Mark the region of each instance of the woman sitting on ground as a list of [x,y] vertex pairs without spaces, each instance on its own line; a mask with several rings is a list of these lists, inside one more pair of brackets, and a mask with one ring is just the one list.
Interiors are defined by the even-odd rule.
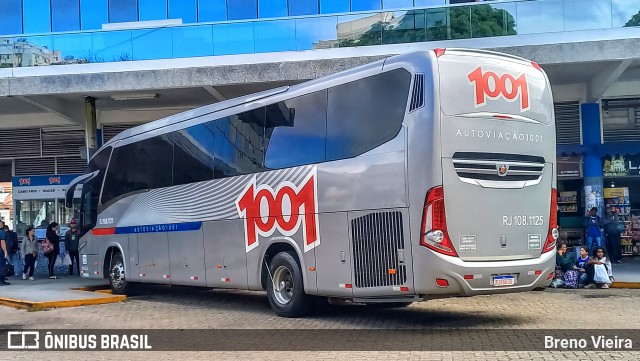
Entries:
[[[594,251],[593,255],[590,259],[585,265],[585,269],[588,275],[588,278],[590,282],[585,288],[609,288],[609,286],[614,280],[611,263],[609,259],[605,256],[605,252],[604,248],[600,247],[596,247]],[[596,266],[604,266],[606,270],[606,276],[608,279],[603,279],[599,280],[596,275]]]

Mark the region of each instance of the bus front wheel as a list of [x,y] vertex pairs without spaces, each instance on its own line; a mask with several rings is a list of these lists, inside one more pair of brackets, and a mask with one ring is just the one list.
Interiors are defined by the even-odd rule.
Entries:
[[126,280],[125,273],[124,263],[122,255],[119,252],[113,255],[110,269],[109,270],[109,278],[112,291],[115,294],[126,294],[128,287],[128,281]]
[[307,295],[304,290],[302,272],[300,266],[293,255],[288,252],[281,252],[275,255],[269,264],[269,272],[267,284],[267,292],[270,305],[278,316],[285,317],[297,317],[302,316],[310,312],[313,304],[311,296]]

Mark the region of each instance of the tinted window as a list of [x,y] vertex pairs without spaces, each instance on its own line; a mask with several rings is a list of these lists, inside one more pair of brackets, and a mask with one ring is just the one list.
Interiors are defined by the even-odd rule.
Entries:
[[265,117],[264,108],[261,108],[217,120],[212,123],[210,129],[214,129],[214,178],[221,178],[263,171],[263,152],[262,143],[264,140],[264,125]]
[[115,148],[107,173],[101,201],[103,204],[119,196],[136,191],[170,186],[172,181],[173,146],[166,136],[152,138],[120,147]]
[[265,167],[272,169],[291,167],[325,161],[326,112],[327,100],[327,91],[321,91],[275,104],[266,107],[266,114],[267,124],[265,134]]
[[139,151],[138,166],[135,175],[134,181],[136,190],[161,188],[170,186],[172,181],[173,146],[166,136],[160,136],[141,141]]
[[350,5],[349,0],[320,0],[320,13],[331,13],[350,12]]
[[117,197],[123,194],[136,190],[136,187],[133,183],[138,164],[139,147],[139,143],[128,144],[114,149],[107,172],[101,198],[101,203],[104,204]]
[[109,22],[133,22],[138,21],[138,13],[137,0],[109,0]]
[[198,22],[208,22],[212,21],[225,20],[227,19],[226,0],[198,0]]
[[139,21],[162,20],[167,18],[167,0],[139,0],[138,4],[139,8]]
[[328,98],[327,145],[327,160],[334,160],[354,157],[372,149],[394,138],[399,131],[403,120],[407,103],[411,77],[407,71],[399,69],[345,84],[329,89]]
[[100,29],[103,24],[108,23],[108,0],[80,0],[81,8],[81,26],[82,30],[96,29]]
[[291,16],[300,15],[310,15],[319,13],[319,5],[318,0],[289,0],[289,13]]
[[80,7],[79,0],[51,0],[51,11],[52,31],[56,32],[59,31],[72,31],[80,29]]
[[287,0],[258,0],[258,18],[278,17],[282,17],[287,16]]
[[0,19],[3,19],[0,22],[0,35],[18,34],[22,33],[22,11],[21,0],[2,0],[2,6],[0,6]]
[[253,19],[257,18],[257,0],[234,0],[232,1],[228,1],[227,5],[228,7],[228,19],[230,20]]
[[169,19],[182,19],[184,23],[195,23],[197,20],[196,0],[169,0]]
[[51,31],[51,25],[50,0],[30,0],[23,9],[24,29],[24,33],[47,33]]
[[88,166],[89,172],[98,170],[101,172],[95,177],[82,185],[82,218],[80,221],[80,227],[83,233],[88,231],[96,225],[97,215],[97,208],[99,196],[112,148],[109,147],[102,150],[91,159]]
[[169,134],[174,145],[173,185],[178,185],[209,180],[213,179],[213,161],[212,152],[214,148],[214,131],[212,123],[206,123]]
[[352,4],[351,9],[353,11],[357,11],[374,10],[381,9],[381,0],[352,0]]

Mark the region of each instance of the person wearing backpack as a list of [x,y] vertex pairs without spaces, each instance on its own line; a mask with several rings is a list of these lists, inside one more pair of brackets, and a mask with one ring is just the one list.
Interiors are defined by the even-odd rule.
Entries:
[[73,265],[75,261],[78,273],[80,277],[79,252],[79,244],[80,232],[77,228],[77,223],[76,219],[73,219],[69,222],[70,228],[66,233],[64,242],[65,244],[65,250],[68,252],[71,262],[69,266],[69,276],[73,276]]
[[8,226],[8,225],[5,224],[3,228],[5,232],[6,236],[6,245],[8,252],[8,257],[11,262],[9,262],[13,264],[14,257],[17,252],[19,247],[19,243],[18,238],[16,233],[11,231]]

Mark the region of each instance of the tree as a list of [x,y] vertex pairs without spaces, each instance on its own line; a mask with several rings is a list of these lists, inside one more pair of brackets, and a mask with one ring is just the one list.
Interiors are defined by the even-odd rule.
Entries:
[[632,17],[624,26],[627,27],[640,26],[640,11]]
[[445,9],[411,10],[406,12],[398,22],[398,18],[388,22],[377,22],[367,31],[358,37],[339,40],[339,47],[345,47],[429,41],[510,35],[516,35],[515,20],[507,10],[494,8],[490,5],[477,5],[470,7],[457,7]]

